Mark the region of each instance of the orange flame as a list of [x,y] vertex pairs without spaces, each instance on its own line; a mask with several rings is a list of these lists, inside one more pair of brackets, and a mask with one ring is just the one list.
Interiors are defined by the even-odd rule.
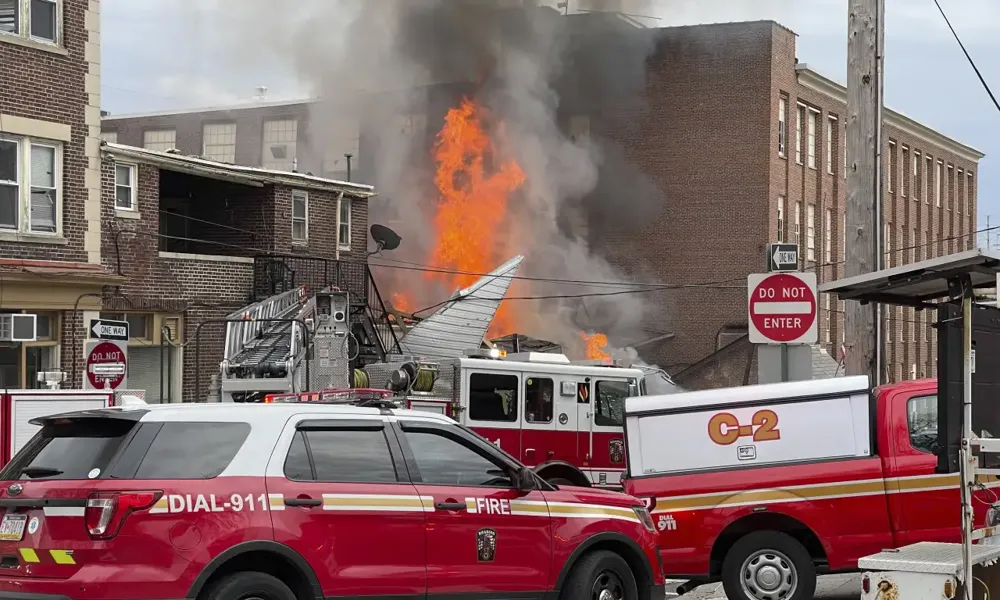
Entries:
[[412,312],[411,304],[407,296],[399,292],[395,292],[392,294],[391,301],[392,307],[397,311],[407,313]]
[[[426,277],[443,279],[454,288],[469,285],[510,257],[503,254],[504,234],[502,230],[507,212],[509,196],[523,184],[526,175],[514,160],[502,161],[496,168],[489,168],[488,162],[497,162],[494,145],[484,126],[490,114],[471,99],[463,99],[459,106],[449,110],[435,144],[434,155],[437,166],[435,182],[440,195],[433,223],[436,235],[430,263],[440,268],[471,273],[467,275],[427,272]],[[501,336],[514,332],[514,321],[506,303],[502,303],[489,330],[489,336]]]
[[589,334],[581,332],[581,336],[585,343],[585,351],[587,359],[593,360],[600,359],[606,359],[610,358],[610,354],[606,351],[608,340],[606,335],[602,333],[597,333]]

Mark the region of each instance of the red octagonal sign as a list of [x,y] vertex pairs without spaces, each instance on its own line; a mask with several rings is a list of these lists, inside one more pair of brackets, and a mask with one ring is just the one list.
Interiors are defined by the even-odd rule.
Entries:
[[812,344],[818,340],[817,313],[817,282],[815,273],[773,273],[769,274],[753,274],[748,277],[748,304],[749,338],[752,343],[773,343]]
[[110,375],[101,373],[100,365],[121,365],[127,369],[127,359],[126,352],[116,343],[107,341],[98,343],[92,348],[87,357],[87,375],[89,382],[94,389],[105,389],[105,380],[109,383],[111,390],[117,389],[122,383],[125,378],[125,373]]

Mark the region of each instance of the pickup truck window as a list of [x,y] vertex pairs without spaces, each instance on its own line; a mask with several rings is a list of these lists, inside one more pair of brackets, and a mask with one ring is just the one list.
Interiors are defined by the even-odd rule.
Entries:
[[907,418],[910,441],[913,448],[928,453],[935,454],[937,447],[938,425],[938,411],[936,395],[929,395],[910,398],[907,402]]

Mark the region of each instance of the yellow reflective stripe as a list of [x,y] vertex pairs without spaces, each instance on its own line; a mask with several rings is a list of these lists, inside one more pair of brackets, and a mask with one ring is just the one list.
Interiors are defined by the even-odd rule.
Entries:
[[39,563],[40,559],[34,549],[30,548],[20,548],[19,552],[23,560],[28,563]]
[[76,565],[75,561],[72,556],[72,551],[64,550],[50,550],[49,552],[56,563],[64,565]]

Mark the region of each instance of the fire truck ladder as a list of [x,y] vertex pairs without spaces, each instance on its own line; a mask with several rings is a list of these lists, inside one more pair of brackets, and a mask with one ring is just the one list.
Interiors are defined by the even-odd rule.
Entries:
[[304,288],[295,288],[252,304],[228,316],[224,354],[224,358],[220,366],[221,376],[220,383],[221,401],[256,401],[258,397],[269,392],[288,393],[296,391],[294,385],[296,368],[305,356],[302,325],[291,320],[309,318],[316,304],[313,297],[307,302]]

